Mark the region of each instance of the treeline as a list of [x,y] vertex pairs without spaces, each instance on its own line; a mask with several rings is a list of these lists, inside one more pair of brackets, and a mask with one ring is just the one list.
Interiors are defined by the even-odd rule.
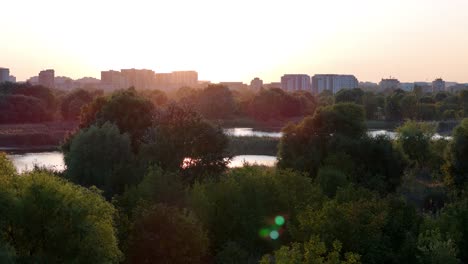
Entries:
[[[313,95],[309,92],[303,91],[287,92],[278,88],[262,89],[256,92],[249,90],[232,91],[221,85],[209,85],[203,89],[194,89],[186,87],[167,93],[157,90],[138,90],[139,94],[148,98],[154,105],[163,106],[173,103],[189,106],[208,120],[218,120],[248,119],[265,123],[298,118],[313,114],[317,108],[343,102],[351,102],[364,106],[366,120],[375,120],[400,121],[408,119],[425,121],[444,120],[459,120],[468,116],[468,91],[462,91],[456,94],[447,92],[429,93],[422,93],[420,89],[410,92],[399,90],[389,91],[378,93],[359,89],[343,90],[334,95],[330,91],[325,91],[318,95]],[[78,89],[67,92],[28,84],[21,84],[5,83],[0,86],[0,123],[34,123],[48,121],[77,121],[83,107],[93,101],[96,97],[103,96],[103,91]]]
[[326,263],[468,263],[468,195],[468,167],[466,161],[468,146],[468,119],[464,119],[453,133],[453,141],[433,139],[434,127],[429,124],[410,121],[398,129],[399,137],[394,141],[385,137],[370,138],[366,132],[364,106],[353,103],[337,103],[320,108],[297,124],[291,124],[284,128],[278,154],[279,162],[276,168],[254,167],[227,170],[228,139],[220,127],[214,126],[185,103],[170,103],[164,107],[155,105],[150,97],[131,89],[95,99],[81,110],[80,129],[69,136],[63,147],[67,169],[62,174],[39,169],[19,176],[3,154],[0,159],[0,262],[7,263]]

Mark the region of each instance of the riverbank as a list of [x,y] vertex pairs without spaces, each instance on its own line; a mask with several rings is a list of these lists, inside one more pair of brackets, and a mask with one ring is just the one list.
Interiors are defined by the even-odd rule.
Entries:
[[47,123],[17,124],[4,124],[0,125],[0,150],[4,151],[17,150],[56,150],[63,141],[66,135],[78,127],[78,122],[49,122]]
[[[0,125],[0,151],[16,152],[39,151],[50,151],[57,150],[68,133],[78,128],[78,122],[50,122],[48,123],[24,124],[6,124]],[[230,137],[231,141],[228,151],[230,155],[248,154],[257,155],[275,155],[277,151],[277,146],[279,139],[264,138],[258,137]],[[224,128],[252,128],[257,131],[272,132],[279,132],[283,127],[289,123],[297,123],[301,121],[303,117],[297,117],[288,119],[267,121],[260,121],[249,118],[240,118],[221,120],[211,120],[212,123],[219,125]],[[369,130],[385,130],[392,131],[402,124],[402,122],[398,122],[375,120],[367,120],[366,125]],[[434,121],[437,125],[437,131],[440,135],[445,136],[450,135],[451,132],[460,122],[454,119],[453,121]]]

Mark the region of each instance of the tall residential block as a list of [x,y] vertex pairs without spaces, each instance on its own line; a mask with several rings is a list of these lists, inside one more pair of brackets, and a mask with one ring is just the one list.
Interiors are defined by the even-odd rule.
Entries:
[[0,68],[0,83],[6,82],[10,81],[9,77],[10,75],[9,69],[7,68]]
[[382,79],[379,84],[380,89],[383,90],[392,89],[394,90],[400,88],[400,84],[401,84],[399,80],[394,78],[390,78],[386,79]]
[[255,78],[251,81],[250,86],[251,89],[256,91],[260,90],[263,86],[263,80],[261,80],[261,79],[257,77]]
[[314,93],[320,93],[326,90],[330,91],[335,94],[336,93],[343,89],[351,89],[358,88],[359,84],[358,80],[354,75],[336,74],[317,74],[312,77],[312,89]]
[[444,80],[440,78],[438,78],[432,82],[432,92],[438,92],[445,91],[446,88],[446,84]]
[[55,88],[55,73],[53,69],[47,69],[49,70],[44,70],[39,73],[38,80],[39,85],[50,88]]
[[310,91],[311,87],[310,78],[310,76],[305,74],[286,74],[281,77],[281,87],[283,90],[290,91],[294,91],[303,90]]

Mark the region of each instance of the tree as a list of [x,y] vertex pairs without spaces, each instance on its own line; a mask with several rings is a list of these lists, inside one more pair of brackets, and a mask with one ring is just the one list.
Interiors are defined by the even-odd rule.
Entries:
[[346,175],[337,169],[330,167],[321,167],[318,172],[318,177],[317,175],[316,181],[320,186],[322,190],[328,197],[333,198],[335,195],[338,188],[346,186],[349,183],[347,179]]
[[81,89],[77,89],[66,95],[61,104],[61,115],[64,120],[77,120],[81,112],[81,108],[93,100],[93,95],[89,92],[85,90]]
[[419,263],[438,264],[457,264],[461,262],[457,258],[457,250],[455,245],[451,239],[444,241],[441,234],[439,228],[434,230],[428,230],[420,234],[418,240],[418,250],[420,251],[419,258]]
[[468,182],[468,163],[466,162],[466,158],[468,154],[468,119],[463,119],[460,125],[454,129],[453,134],[453,140],[449,143],[448,147],[448,151],[446,152],[445,177],[445,183],[455,189],[462,190]]
[[435,125],[428,123],[420,123],[412,121],[408,121],[397,129],[398,136],[396,142],[396,143],[406,155],[410,161],[414,162],[416,166],[421,167],[427,165],[431,158],[431,140],[435,133]]
[[221,85],[210,85],[202,90],[198,96],[197,101],[196,108],[205,118],[210,119],[222,119],[231,117],[235,110],[235,104],[233,96],[231,92],[228,87]]
[[278,155],[279,159],[278,166],[281,168],[293,168],[308,173],[312,176],[315,176],[319,167],[326,156],[328,144],[331,139],[340,135],[345,137],[358,138],[362,137],[365,133],[364,112],[363,108],[354,104],[346,103],[341,103],[321,108],[317,111],[313,117],[305,117],[299,125],[290,124],[283,129],[283,136],[280,142]]
[[105,123],[102,127],[94,126],[80,131],[73,138],[70,145],[70,150],[64,153],[65,162],[67,166],[66,177],[76,183],[86,187],[95,186],[103,190],[106,196],[110,198],[115,194],[122,193],[126,187],[136,183],[139,179],[134,176],[130,170],[130,165],[133,159],[133,155],[131,149],[131,142],[128,134],[120,134],[119,128],[109,123]]
[[[203,183],[195,183],[191,190],[189,198],[190,206],[207,229],[214,251],[223,251],[227,243],[234,243],[242,247],[242,251],[248,252],[244,255],[256,258],[267,252],[283,241],[288,241],[288,232],[284,227],[295,221],[297,214],[306,208],[318,208],[324,199],[319,188],[313,185],[310,179],[300,174],[289,171],[277,171],[256,167],[245,167],[232,170],[218,181],[207,181]],[[238,250],[229,250],[223,254],[225,259],[230,251],[238,257]],[[279,236],[273,239],[269,236],[272,231],[277,231]],[[281,216],[280,226],[276,225],[275,218]],[[243,259],[240,263],[245,263],[247,259]]]
[[155,107],[148,99],[141,96],[132,88],[130,89],[114,93],[102,107],[98,113],[96,123],[99,125],[109,122],[114,123],[122,133],[128,133],[132,141],[132,145],[136,150],[142,137],[148,128],[152,125],[153,117],[155,113]]
[[169,99],[165,92],[158,90],[154,89],[156,90],[147,90],[139,91],[140,94],[146,98],[148,98],[154,105],[159,107],[164,106],[169,103]]
[[342,244],[338,241],[334,241],[331,249],[328,249],[324,242],[321,242],[317,236],[314,236],[308,241],[301,244],[299,243],[294,243],[290,246],[284,246],[275,251],[273,255],[266,255],[262,257],[260,264],[287,264],[291,263],[304,264],[334,264],[338,263],[343,264],[354,264],[361,263],[359,254],[347,252],[342,257]]
[[335,103],[345,103],[343,102],[353,103],[361,105],[363,104],[363,99],[364,93],[361,89],[357,88],[353,89],[343,89],[339,91],[338,92],[335,96]]
[[419,218],[414,209],[398,199],[383,199],[369,190],[349,186],[338,190],[334,200],[326,201],[320,209],[305,209],[298,216],[298,225],[290,227],[294,239],[298,241],[307,241],[311,236],[318,235],[326,245],[332,245],[335,240],[341,241],[344,252],[352,252],[360,254],[364,263],[415,263],[416,246],[413,242],[418,230]]
[[403,117],[401,102],[404,96],[405,92],[401,90],[395,90],[392,94],[386,97],[385,107],[386,119],[389,120],[394,121],[398,121],[402,119]]
[[418,105],[418,101],[416,96],[412,94],[406,94],[401,100],[401,107],[402,117],[405,119],[415,119],[417,114]]
[[49,121],[53,119],[53,112],[46,108],[45,104],[41,100],[34,97],[22,95],[0,95],[0,123],[4,124],[7,123],[35,123]]
[[226,167],[228,162],[225,151],[228,143],[228,139],[220,127],[215,127],[203,119],[195,112],[190,109],[181,107],[174,105],[170,105],[156,117],[152,128],[148,130],[142,141],[142,145],[139,154],[139,159],[145,164],[143,166],[156,165],[165,170],[182,170],[186,172],[187,176],[186,180],[191,181],[196,177],[205,174],[216,174],[222,172]]
[[204,258],[207,256],[209,243],[206,233],[201,227],[194,215],[186,211],[171,207],[162,204],[158,204],[142,210],[137,217],[133,227],[133,231],[130,237],[129,248],[127,263],[154,263],[154,261],[161,263],[205,263]]
[[366,115],[366,119],[370,120],[374,120],[378,118],[378,115],[379,107],[378,97],[372,92],[365,92],[362,97],[362,103],[364,107]]
[[44,172],[37,171],[21,176],[14,176],[8,180],[8,176],[1,172],[0,180],[4,183],[0,189],[0,204],[3,204],[4,195],[9,194],[11,199],[6,206],[0,206],[0,214],[2,218],[0,222],[0,236],[8,245],[10,256],[21,263],[118,263],[122,256],[118,248],[113,219],[115,211],[112,205],[106,202],[96,189],[87,189],[73,184]]
[[[463,264],[468,261],[468,253],[466,249],[468,248],[468,227],[466,223],[468,223],[468,196],[465,189],[465,195],[447,205],[441,210],[440,215],[438,219],[436,219],[436,228],[439,228],[442,235],[442,239],[439,239],[450,245],[444,245],[445,248],[449,247],[453,249],[454,246],[456,246],[458,250],[457,258],[459,258]],[[448,253],[453,253],[453,251],[449,251]]]

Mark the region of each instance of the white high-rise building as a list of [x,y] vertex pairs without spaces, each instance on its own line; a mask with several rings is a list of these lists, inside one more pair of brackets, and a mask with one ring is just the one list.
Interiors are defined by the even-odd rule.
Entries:
[[10,73],[8,68],[0,68],[0,83],[7,82],[11,81],[10,80]]
[[256,91],[260,90],[263,86],[263,80],[261,80],[261,79],[257,77],[255,78],[251,81],[250,86],[251,89]]
[[312,77],[312,88],[314,93],[320,93],[324,91],[324,90],[328,90],[334,93],[334,94],[343,89],[351,89],[358,88],[359,84],[357,78],[353,75],[326,74],[317,74]]
[[387,79],[382,79],[379,84],[379,86],[381,90],[394,89],[399,89],[401,84],[399,80],[394,78],[391,78]]
[[53,69],[47,69],[49,70],[44,70],[39,73],[38,78],[39,85],[50,88],[55,88],[55,73]]
[[438,92],[445,91],[446,88],[446,84],[444,80],[440,78],[438,78],[432,82],[432,92]]
[[310,76],[305,74],[286,74],[281,77],[281,87],[283,90],[290,91],[296,91],[303,90],[310,91],[311,84],[310,83]]

